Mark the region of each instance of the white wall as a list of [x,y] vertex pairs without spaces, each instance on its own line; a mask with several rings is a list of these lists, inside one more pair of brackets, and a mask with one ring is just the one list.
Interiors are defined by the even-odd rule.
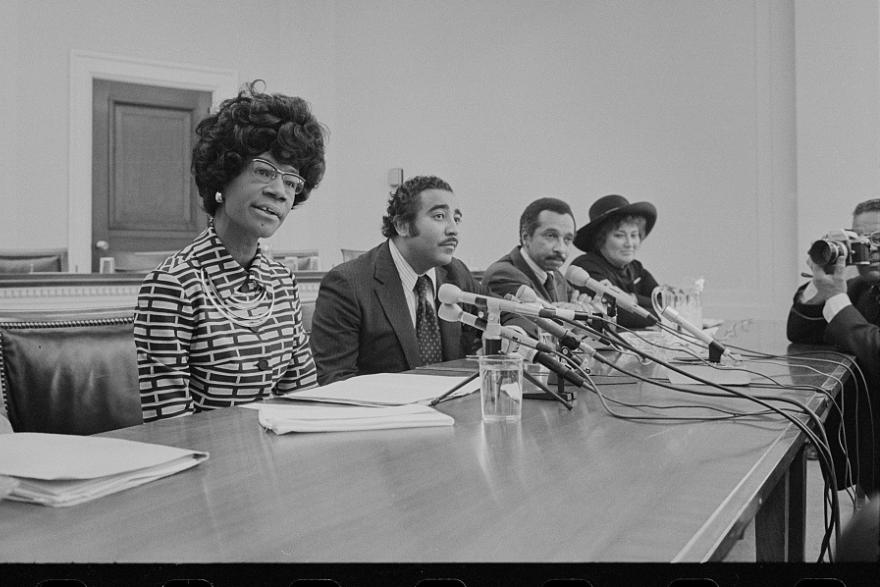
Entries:
[[680,284],[686,276],[705,276],[710,314],[769,316],[783,314],[792,281],[781,282],[770,268],[779,263],[792,263],[791,238],[794,211],[793,16],[790,2],[675,1],[581,2],[520,0],[500,2],[337,2],[337,154],[344,162],[339,187],[349,204],[339,212],[346,228],[364,222],[372,230],[343,233],[343,244],[357,249],[379,241],[377,216],[383,211],[385,170],[403,166],[407,175],[432,172],[448,179],[463,201],[465,224],[460,256],[473,267],[485,267],[515,244],[519,212],[530,200],[545,194],[569,199],[580,223],[586,222],[589,205],[602,194],[621,193],[633,200],[649,200],[659,207],[659,222],[643,249],[642,258],[660,280]]
[[[271,242],[276,249],[320,247],[326,267],[339,260],[339,247],[366,248],[379,242],[388,168],[403,167],[407,176],[427,172],[445,177],[458,192],[466,214],[460,256],[475,269],[483,268],[514,245],[519,213],[530,200],[546,194],[569,199],[581,224],[593,199],[612,191],[657,204],[661,215],[640,257],[662,282],[679,283],[687,276],[705,276],[707,315],[729,318],[784,316],[808,238],[825,229],[835,205],[814,214],[812,205],[831,180],[849,197],[835,226],[843,222],[862,192],[876,190],[878,79],[877,2],[864,0],[826,5],[823,1],[727,0],[505,0],[408,2],[403,0],[239,0],[163,0],[147,4],[134,0],[0,2],[0,74],[12,82],[1,90],[14,130],[0,134],[2,206],[0,248],[67,246],[68,64],[71,49],[235,70],[242,81],[262,76],[272,90],[305,96],[330,129],[327,178],[303,209],[296,211]],[[830,103],[840,104],[833,123],[823,123]],[[846,91],[828,93],[827,78]]]
[[831,229],[850,227],[852,209],[861,201],[880,197],[880,43],[878,39],[880,24],[877,0],[850,0],[843,11],[839,3],[820,0],[799,0],[796,4],[797,50],[797,150],[798,170],[797,248],[800,260],[805,259],[809,244]]

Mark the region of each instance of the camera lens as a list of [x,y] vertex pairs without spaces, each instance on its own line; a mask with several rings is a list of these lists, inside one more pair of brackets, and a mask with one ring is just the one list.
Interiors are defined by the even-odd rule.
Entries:
[[814,242],[808,251],[808,255],[811,261],[815,264],[824,267],[835,264],[839,255],[846,254],[845,246],[841,243],[831,240],[826,240],[822,239]]

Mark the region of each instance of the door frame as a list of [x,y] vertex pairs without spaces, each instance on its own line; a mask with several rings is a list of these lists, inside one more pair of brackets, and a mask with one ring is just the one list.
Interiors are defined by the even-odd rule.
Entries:
[[69,272],[91,273],[92,228],[91,215],[92,189],[92,113],[93,79],[101,79],[175,88],[208,91],[212,96],[212,110],[223,100],[232,97],[237,93],[239,84],[237,71],[211,68],[179,63],[164,62],[72,49],[70,63],[70,125],[68,155],[69,176],[68,191],[68,232]]

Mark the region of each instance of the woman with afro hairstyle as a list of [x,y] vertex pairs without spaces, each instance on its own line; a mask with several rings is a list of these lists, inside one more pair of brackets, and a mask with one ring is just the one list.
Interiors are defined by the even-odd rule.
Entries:
[[148,274],[139,291],[135,322],[140,394],[145,422],[256,401],[265,397],[315,385],[316,369],[302,321],[302,309],[296,281],[289,268],[264,256],[259,243],[276,232],[292,209],[306,201],[325,173],[325,129],[311,113],[308,103],[301,98],[261,92],[253,81],[197,125],[192,168],[205,211],[211,216],[208,227],[192,243],[173,255]]

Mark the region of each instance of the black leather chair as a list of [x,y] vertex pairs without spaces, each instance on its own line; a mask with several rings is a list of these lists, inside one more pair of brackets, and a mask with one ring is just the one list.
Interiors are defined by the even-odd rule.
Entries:
[[6,406],[7,416],[15,432],[42,432],[87,435],[142,423],[133,328],[133,309],[0,313],[0,393]]
[[66,249],[50,249],[46,250],[0,251],[0,274],[13,274],[43,272],[66,272],[68,268],[67,255]]

